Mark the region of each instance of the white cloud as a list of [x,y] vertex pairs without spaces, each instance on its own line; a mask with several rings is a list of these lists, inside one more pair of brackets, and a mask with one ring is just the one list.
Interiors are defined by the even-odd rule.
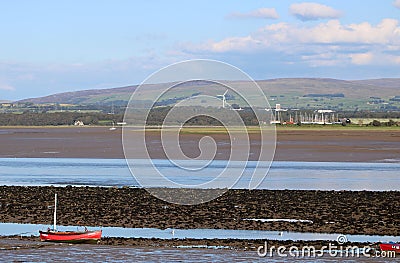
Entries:
[[394,6],[400,9],[400,0],[395,0],[393,3]]
[[378,64],[378,61],[381,64],[387,64],[396,65],[396,66],[400,65],[400,55],[395,55],[383,54],[379,54],[375,56],[374,57],[374,58]]
[[368,53],[359,53],[351,54],[349,55],[351,59],[351,63],[357,65],[367,65],[371,63],[374,57],[374,55],[370,52],[366,52]]
[[341,12],[331,7],[324,5],[316,3],[306,2],[303,3],[299,3],[293,4],[290,7],[290,11],[292,15],[303,21],[312,20],[324,19],[329,18],[329,19],[341,17]]
[[161,56],[157,54],[143,54],[145,55],[122,59],[116,59],[104,60],[88,63],[52,63],[54,64],[16,62],[2,61],[0,58],[0,99],[18,100],[30,97],[38,97],[61,92],[88,89],[108,88],[126,86],[140,83],[152,73],[161,68],[167,65],[177,61],[176,56]]
[[[378,64],[384,64],[388,65],[399,64],[400,47],[400,30],[399,21],[395,19],[383,19],[380,23],[373,25],[367,22],[356,24],[343,24],[337,20],[332,20],[314,25],[279,23],[266,26],[244,37],[232,37],[226,38],[220,41],[211,41],[198,45],[186,45],[186,49],[190,52],[212,52],[216,53],[237,52],[260,54],[267,52],[279,52],[286,55],[296,57],[301,61],[306,61],[310,66],[329,65],[339,65],[342,63],[348,63],[357,65]],[[380,58],[386,58],[382,62]]]
[[304,43],[354,43],[379,44],[400,43],[400,34],[399,21],[394,19],[383,19],[380,23],[374,26],[367,22],[356,24],[343,25],[337,20],[331,20],[325,23],[318,24],[314,27],[308,28],[303,27],[299,28],[294,27],[290,28],[290,32],[293,37]]
[[280,49],[289,46],[303,44],[328,44],[333,45],[354,44],[377,45],[385,45],[389,49],[400,44],[400,32],[399,21],[394,19],[383,19],[380,23],[374,26],[366,22],[358,24],[343,25],[337,20],[331,20],[325,23],[321,23],[310,27],[296,25],[285,23],[280,23],[269,25],[260,29],[256,32],[244,37],[233,37],[227,38],[218,42],[210,42],[202,45],[201,48],[211,51],[218,52],[223,52],[235,50],[246,51],[253,47],[264,48],[276,48]]
[[250,35],[245,37],[235,37],[227,38],[219,42],[213,43],[212,42],[210,47],[212,51],[218,52],[235,51],[242,51],[247,49],[253,46],[257,43],[257,40],[253,39]]
[[12,86],[4,83],[0,83],[0,90],[7,91],[13,91],[16,89]]
[[377,52],[357,53],[349,55],[352,64],[361,65],[400,65],[400,56],[377,51],[379,52]]
[[275,9],[275,8],[260,8],[256,10],[255,10],[245,13],[233,13],[229,15],[228,16],[228,17],[233,18],[253,18],[272,19],[277,19],[280,17]]
[[332,52],[328,51],[324,53],[315,54],[311,55],[303,55],[301,56],[301,60],[306,61],[311,67],[330,66],[334,66],[339,64],[342,59],[343,61],[343,56],[338,57],[337,53]]

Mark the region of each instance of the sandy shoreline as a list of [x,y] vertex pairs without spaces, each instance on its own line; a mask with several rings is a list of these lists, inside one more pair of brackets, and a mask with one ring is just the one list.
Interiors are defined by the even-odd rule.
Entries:
[[[300,161],[371,162],[400,161],[400,129],[383,130],[365,129],[340,129],[336,130],[312,129],[307,130],[299,129],[278,129],[277,136],[277,146],[274,161]],[[36,128],[14,128],[1,127],[0,132],[0,143],[1,147],[0,158],[30,158],[34,157],[51,158],[124,158],[121,137],[121,128],[111,132],[107,127],[76,127]],[[199,153],[197,142],[203,136],[200,134],[181,134],[181,145],[184,152],[191,157],[196,157]],[[152,158],[166,158],[161,146],[158,132],[148,134],[150,154]],[[229,142],[227,136],[222,134],[214,134],[212,138],[223,144],[218,149],[217,159],[227,159],[230,152],[230,146],[223,146],[225,142]],[[255,159],[258,154],[258,146],[260,142],[256,135],[249,134],[253,144],[251,151],[251,159]],[[138,158],[144,158],[142,154],[138,153]]]
[[[52,205],[54,193],[58,194],[59,203],[58,210],[59,214],[58,221],[59,225],[115,226],[135,228],[160,228],[191,229],[195,228],[265,230],[331,233],[381,235],[399,235],[400,215],[400,192],[336,191],[264,190],[230,190],[218,198],[208,203],[193,206],[175,205],[160,200],[150,195],[146,190],[138,188],[71,187],[34,187],[0,186],[0,222],[52,224],[52,214],[47,207]],[[250,218],[283,218],[309,220],[313,222],[264,222],[245,220]],[[177,190],[170,188],[170,194],[175,195]],[[188,190],[187,194],[193,194],[192,190]]]

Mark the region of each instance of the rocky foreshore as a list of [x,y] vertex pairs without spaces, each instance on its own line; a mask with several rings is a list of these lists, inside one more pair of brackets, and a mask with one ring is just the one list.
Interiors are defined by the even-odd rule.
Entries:
[[[391,235],[398,236],[400,231],[400,192],[342,191],[264,190],[230,190],[215,200],[203,204],[190,206],[173,204],[162,201],[152,196],[145,189],[133,188],[76,187],[44,187],[0,186],[0,222],[52,224],[52,213],[51,207],[54,201],[54,194],[58,193],[58,225],[106,226],[114,226],[138,228],[155,228],[164,229],[169,228],[182,229],[205,228],[291,231],[378,235]],[[271,218],[306,220],[301,222],[263,222],[243,219],[273,219]],[[194,194],[196,190],[187,190],[187,195]],[[165,189],[173,195],[176,189]]]

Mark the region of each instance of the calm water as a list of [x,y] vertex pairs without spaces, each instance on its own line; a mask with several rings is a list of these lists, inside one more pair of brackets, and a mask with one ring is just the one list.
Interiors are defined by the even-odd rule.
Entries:
[[[182,239],[186,238],[199,239],[258,239],[281,240],[304,240],[311,241],[316,240],[335,241],[340,234],[315,233],[299,232],[285,232],[258,230],[240,230],[218,229],[170,229],[142,228],[103,227],[102,228],[104,237],[148,238],[172,239],[175,238]],[[0,223],[0,235],[5,236],[15,235],[30,236],[39,236],[38,230],[46,230],[51,225],[33,224]],[[364,235],[346,235],[347,240],[351,242],[388,242],[398,240],[400,237],[392,236]],[[58,226],[57,229],[61,231],[66,231],[83,230],[83,227],[73,226]],[[87,227],[90,230],[96,230],[100,228]]]
[[[78,245],[55,244],[47,245],[38,249],[25,249],[7,250],[6,253],[0,252],[0,261],[5,262],[108,262],[201,262],[292,262],[355,262],[375,262],[379,263],[384,262],[396,262],[396,259],[391,259],[367,258],[363,257],[359,258],[341,258],[325,256],[321,258],[292,258],[272,257],[260,258],[255,251],[218,250],[216,249],[195,249],[191,248],[185,249],[179,248],[148,248],[126,247],[119,247],[95,245]],[[0,240],[0,247],[2,242],[4,240]],[[16,246],[21,245],[17,242]]]
[[[39,248],[20,249],[0,251],[0,262],[106,262],[170,262],[174,261],[185,262],[335,262],[388,262],[388,259],[371,259],[363,258],[343,259],[327,257],[319,258],[259,258],[255,251],[243,251],[211,249],[179,248],[148,248],[78,245],[67,245],[51,245]],[[400,182],[398,178],[400,167],[400,163],[346,163],[300,162],[274,162],[267,177],[259,187],[263,189],[308,189],[331,190],[372,190],[383,191],[400,189]],[[130,173],[125,161],[121,159],[79,159],[23,158],[19,159],[3,158],[0,161],[0,185],[54,185],[58,186],[73,185],[104,186],[139,186]],[[145,229],[103,228],[104,236],[179,238],[189,237],[196,238],[254,238],[269,239],[336,240],[337,234],[294,233],[285,232],[281,235],[274,231],[218,230],[211,229],[175,230],[172,236],[172,230]],[[199,175],[194,176],[176,168],[167,160],[155,160],[156,167],[174,181],[186,184],[196,184],[213,179],[212,175],[219,173],[225,168],[225,161],[215,161]],[[0,224],[0,235],[20,234],[37,235],[38,229],[47,229],[46,225],[14,224]],[[384,241],[397,240],[397,237],[346,235],[349,241]],[[247,188],[251,172],[255,165],[255,162],[249,162],[243,176],[235,187],[240,188]],[[151,170],[138,159],[137,166],[141,168],[142,174],[151,177]],[[8,247],[12,241],[0,240],[0,248],[4,242]],[[24,247],[25,242],[14,245]],[[238,163],[238,169],[243,165]]]
[[[377,191],[400,190],[400,181],[399,177],[400,163],[353,163],[345,162],[341,163],[335,162],[274,162],[267,176],[258,188],[263,189],[273,189],[334,190],[366,190]],[[52,185],[59,186],[72,185],[105,186],[139,186],[129,170],[124,159],[85,159],[63,158],[0,158],[0,185],[10,185],[37,186]],[[155,166],[172,181],[185,184],[197,184],[211,180],[224,169],[226,161],[215,161],[194,176],[191,172],[177,168],[167,160],[154,160]],[[249,162],[243,175],[234,188],[248,188],[248,183],[252,172],[255,166],[255,162]],[[152,178],[152,170],[145,165],[142,160],[135,161],[142,175]],[[237,162],[237,168],[232,169],[241,169],[242,163]],[[153,185],[158,187],[156,178]],[[195,161],[191,161],[195,167]]]

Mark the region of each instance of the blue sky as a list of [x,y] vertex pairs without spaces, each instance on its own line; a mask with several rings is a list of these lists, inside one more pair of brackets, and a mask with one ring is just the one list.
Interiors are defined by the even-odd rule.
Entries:
[[47,95],[60,92],[87,89],[116,87],[140,83],[150,74],[171,63],[197,58],[221,60],[239,67],[255,79],[265,79],[287,77],[323,77],[345,79],[361,79],[391,77],[400,77],[400,0],[302,1],[138,1],[121,0],[97,1],[0,0],[0,100],[14,100]]

